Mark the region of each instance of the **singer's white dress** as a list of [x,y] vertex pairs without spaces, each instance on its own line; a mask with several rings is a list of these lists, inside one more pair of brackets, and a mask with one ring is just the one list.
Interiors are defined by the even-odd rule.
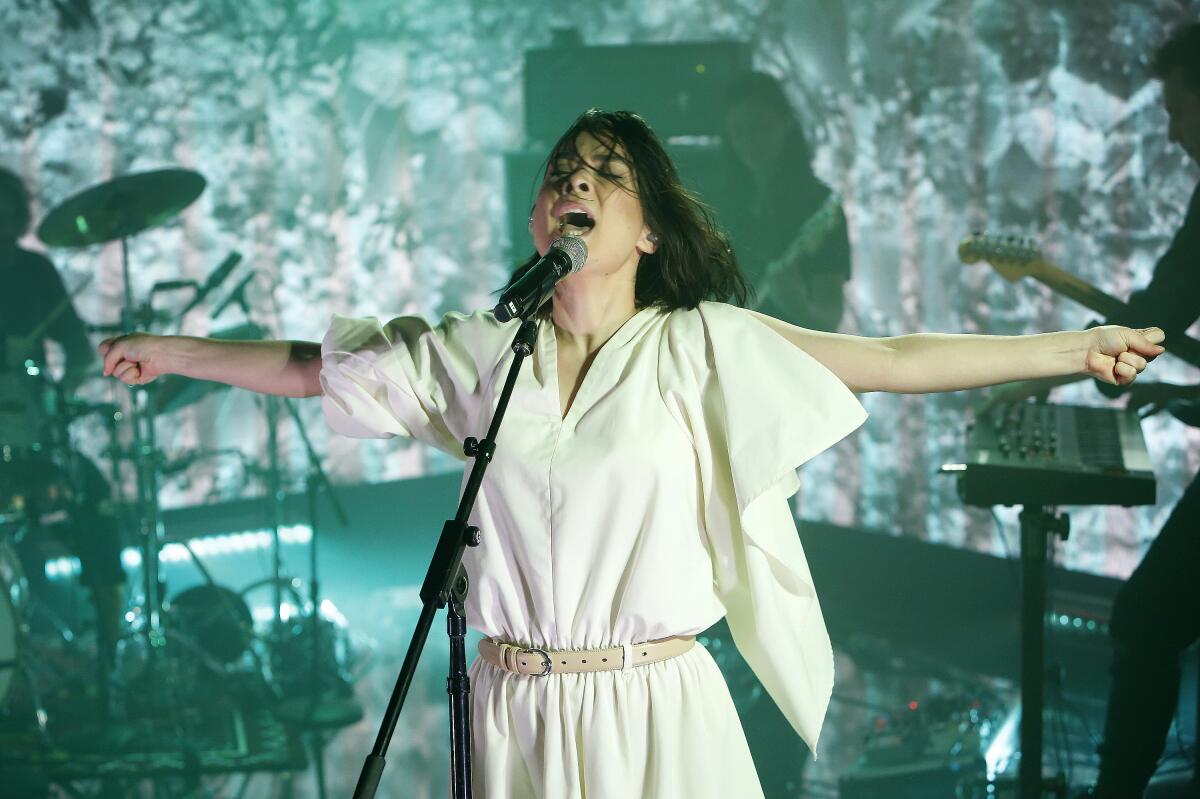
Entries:
[[[542,324],[531,362],[524,364],[472,519],[483,531],[483,545],[466,552],[471,585],[467,622],[488,636],[547,649],[608,647],[703,631],[725,614],[740,651],[800,734],[814,750],[832,687],[834,659],[787,498],[797,489],[796,467],[854,430],[867,416],[855,397],[825,368],[742,309],[715,302],[690,311],[639,310],[598,352],[565,418],[561,413],[553,325]],[[678,658],[625,671],[538,677],[510,675],[477,658],[472,667],[474,795],[494,799],[630,799],[634,797],[743,798],[763,795],[723,677],[706,650],[699,646]],[[463,437],[484,433],[509,365],[516,323],[498,324],[489,314],[448,315],[436,327],[411,316],[380,322],[336,317],[323,345],[323,408],[333,429],[351,437],[410,436],[458,454]]]

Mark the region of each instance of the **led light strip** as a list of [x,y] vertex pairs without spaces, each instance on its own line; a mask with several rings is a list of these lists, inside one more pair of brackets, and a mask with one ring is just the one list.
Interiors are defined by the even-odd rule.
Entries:
[[[200,558],[267,549],[271,546],[273,537],[271,529],[259,529],[235,533],[197,537],[188,542],[191,549]],[[74,557],[49,559],[45,565],[45,575],[50,580],[63,579],[78,575],[82,569],[79,559]],[[286,525],[279,528],[280,542],[285,545],[302,545],[311,542],[312,532],[310,525]],[[161,563],[180,563],[190,561],[192,557],[181,543],[167,543],[160,550]],[[141,568],[142,554],[141,549],[130,547],[121,551],[121,562],[128,569]]]

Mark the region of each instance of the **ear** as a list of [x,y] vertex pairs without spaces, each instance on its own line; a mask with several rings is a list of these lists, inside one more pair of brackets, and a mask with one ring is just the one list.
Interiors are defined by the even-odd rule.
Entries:
[[653,254],[657,250],[660,240],[658,235],[647,228],[643,227],[642,234],[635,246],[643,254]]

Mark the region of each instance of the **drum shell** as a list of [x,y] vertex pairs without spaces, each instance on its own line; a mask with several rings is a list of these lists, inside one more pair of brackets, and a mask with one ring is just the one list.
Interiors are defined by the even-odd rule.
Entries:
[[[344,696],[352,694],[352,665],[356,660],[348,629],[329,618],[319,617],[316,626],[317,641],[315,648],[313,640],[314,629],[311,616],[294,617],[286,626],[272,647],[271,668],[273,682],[283,698],[303,696],[313,692]],[[314,669],[314,650],[316,656]]]
[[168,636],[182,636],[216,663],[230,665],[239,661],[248,650],[254,634],[252,617],[245,599],[236,592],[223,586],[205,584],[186,589],[169,601],[164,621]]

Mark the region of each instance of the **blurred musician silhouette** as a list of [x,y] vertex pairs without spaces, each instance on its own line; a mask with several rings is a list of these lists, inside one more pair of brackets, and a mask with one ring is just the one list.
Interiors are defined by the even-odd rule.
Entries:
[[802,327],[836,331],[844,309],[843,286],[851,275],[850,245],[839,197],[812,172],[809,144],[778,80],[764,73],[750,73],[733,82],[729,90],[724,122],[725,140],[733,170],[727,191],[718,204],[719,218],[729,234],[743,270],[756,291],[756,309]]
[[[94,597],[101,650],[111,657],[123,602],[124,573],[121,565],[119,535],[111,510],[111,488],[93,462],[71,450],[65,431],[69,419],[63,401],[94,368],[95,353],[58,272],[47,258],[19,245],[31,222],[29,196],[19,176],[0,167],[0,395],[0,446],[5,452],[0,464],[0,501],[35,599],[47,599],[44,563],[62,544],[81,560],[81,580]],[[47,379],[47,340],[56,343],[62,351],[63,375],[57,386]]]

